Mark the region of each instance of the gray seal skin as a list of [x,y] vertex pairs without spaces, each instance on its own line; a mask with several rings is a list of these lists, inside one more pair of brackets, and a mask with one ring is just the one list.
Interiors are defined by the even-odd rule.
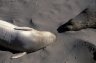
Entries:
[[[2,20],[0,20],[0,45],[8,48],[11,49],[22,52],[32,52],[36,51],[43,48],[52,43],[55,42],[56,38],[55,34],[52,33],[47,31],[39,31],[29,27],[20,27],[4,21]],[[22,53],[24,54],[26,53]],[[13,58],[15,58],[14,56]]]

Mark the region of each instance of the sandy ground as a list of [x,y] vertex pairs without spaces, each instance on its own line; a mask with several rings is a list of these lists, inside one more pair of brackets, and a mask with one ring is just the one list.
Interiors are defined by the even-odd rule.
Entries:
[[38,52],[31,53],[20,58],[16,59],[10,59],[10,57],[14,54],[11,52],[8,51],[10,50],[0,48],[0,63],[95,63],[96,57],[96,38],[95,40],[96,34],[96,30],[94,29],[83,29],[79,31],[70,31],[63,33],[59,33],[57,32],[57,28],[61,25],[67,22],[71,19],[75,20],[73,19],[77,17],[78,17],[79,13],[80,15],[84,9],[88,8],[89,11],[94,13],[96,9],[95,10],[96,4],[96,0],[91,1],[89,0],[0,0],[0,19],[5,20],[19,26],[27,26],[32,27],[39,30],[47,30],[52,32],[56,34],[57,36],[57,41],[49,46],[42,50],[36,51]]

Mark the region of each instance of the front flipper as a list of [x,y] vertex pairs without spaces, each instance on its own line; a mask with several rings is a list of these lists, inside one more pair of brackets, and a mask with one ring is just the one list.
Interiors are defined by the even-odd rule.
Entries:
[[13,29],[18,30],[28,31],[31,31],[33,29],[29,27],[17,27]]
[[21,57],[27,54],[26,52],[24,52],[16,54],[11,57],[12,59],[16,59]]

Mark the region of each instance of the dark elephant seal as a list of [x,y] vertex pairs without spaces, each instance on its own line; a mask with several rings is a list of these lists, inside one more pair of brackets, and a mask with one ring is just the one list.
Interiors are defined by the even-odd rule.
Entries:
[[[55,34],[52,33],[47,31],[39,31],[35,29],[28,27],[19,27],[17,26],[2,20],[0,20],[0,45],[8,48],[11,49],[22,52],[29,52],[33,52],[45,47],[51,43],[55,42],[56,38]],[[15,58],[19,58],[17,57],[12,57]],[[21,55],[20,53],[19,57]],[[24,54],[26,53],[22,53]]]
[[78,31],[83,29],[90,28],[96,29],[96,10],[92,11],[91,9],[91,11],[87,9],[83,11],[83,12],[73,19],[70,20],[66,23],[60,26],[57,30],[60,34],[61,33],[68,31]]

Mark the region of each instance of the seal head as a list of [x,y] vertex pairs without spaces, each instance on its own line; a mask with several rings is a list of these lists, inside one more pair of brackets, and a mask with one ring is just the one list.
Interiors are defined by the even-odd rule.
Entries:
[[[22,43],[23,41],[23,47],[28,50],[32,50],[30,51],[34,50],[34,51],[42,48],[45,47],[50,44],[54,42],[55,42],[56,38],[55,34],[52,33],[47,31],[39,31],[32,28],[25,28],[24,30],[24,26],[20,32],[18,32],[18,41],[19,39]],[[18,28],[19,30],[21,29],[19,28]],[[17,29],[16,27],[15,29]],[[29,29],[29,30],[28,31],[28,29]],[[27,30],[27,31],[26,32],[26,30]]]
[[5,21],[1,20],[0,21],[0,45],[13,50],[24,52],[33,52],[43,48],[52,43],[55,42],[56,38],[55,34],[52,33],[48,31],[39,31],[35,29],[28,27],[20,27]]

